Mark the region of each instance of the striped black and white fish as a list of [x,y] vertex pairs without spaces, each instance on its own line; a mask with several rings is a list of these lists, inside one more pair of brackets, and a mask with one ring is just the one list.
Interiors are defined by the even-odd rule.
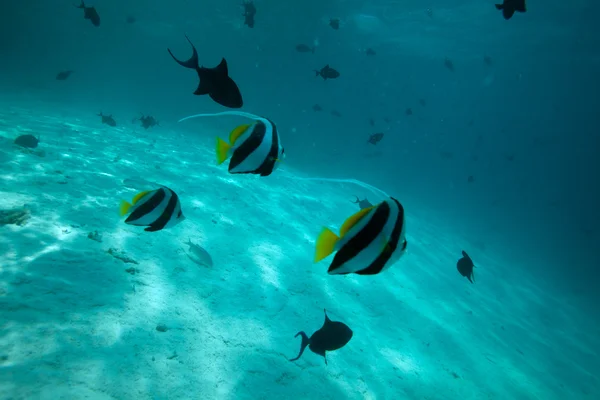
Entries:
[[172,227],[185,219],[181,209],[181,205],[177,194],[166,186],[155,190],[141,192],[135,195],[131,203],[122,200],[120,207],[120,215],[123,216],[129,213],[124,223],[137,226],[147,226],[144,231],[153,232]]
[[268,176],[276,169],[279,163],[284,158],[284,150],[281,145],[278,131],[274,123],[267,119],[260,119],[251,124],[247,124],[238,126],[229,134],[229,143],[217,137],[216,153],[217,155],[217,163],[221,164],[231,156],[229,164],[228,171],[233,174],[257,174],[261,176]]
[[279,162],[283,160],[285,156],[284,151],[276,125],[270,120],[253,114],[240,111],[228,111],[214,114],[197,114],[183,118],[178,122],[200,117],[212,117],[228,115],[240,116],[254,120],[252,124],[240,125],[229,134],[229,143],[218,137],[216,147],[217,163],[221,164],[231,157],[228,169],[231,174],[257,174],[261,176],[269,176],[278,166]]
[[405,237],[405,215],[403,206],[395,199],[391,197],[376,205],[361,210],[347,219],[342,225],[339,236],[325,227],[319,236],[316,243],[315,263],[337,251],[328,270],[328,274],[345,274],[354,273],[362,275],[375,275],[388,268],[398,260],[405,252],[407,245],[407,241]]

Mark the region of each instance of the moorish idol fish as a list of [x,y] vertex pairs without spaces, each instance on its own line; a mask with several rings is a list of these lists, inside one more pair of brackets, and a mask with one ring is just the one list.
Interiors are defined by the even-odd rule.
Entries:
[[218,165],[231,158],[228,169],[231,174],[257,174],[261,176],[268,176],[274,171],[285,156],[283,148],[276,125],[268,119],[248,113],[237,111],[231,111],[214,114],[200,114],[184,118],[179,121],[202,116],[235,115],[247,117],[256,120],[251,124],[240,125],[229,134],[229,143],[217,137],[216,152]]
[[333,351],[341,348],[349,342],[353,335],[352,330],[344,323],[336,321],[331,321],[328,317],[325,309],[325,320],[323,326],[318,330],[309,338],[305,332],[301,331],[296,334],[295,337],[300,336],[302,337],[301,347],[298,356],[294,358],[289,361],[296,361],[301,357],[306,347],[308,346],[310,350],[316,354],[323,356],[325,360],[325,364],[327,364],[326,351]]
[[328,270],[328,274],[344,274],[355,273],[361,275],[375,275],[388,268],[404,254],[407,246],[407,241],[405,237],[405,220],[404,207],[395,199],[391,197],[378,204],[361,210],[347,219],[342,225],[339,236],[325,227],[317,239],[314,262],[318,262],[336,251],[334,258]]
[[137,226],[146,226],[145,231],[152,232],[157,231],[174,226],[185,219],[182,213],[180,201],[176,193],[170,189],[164,186],[158,189],[150,191],[143,191],[135,195],[131,203],[122,200],[120,207],[120,215],[123,216],[130,213],[124,223]]
[[474,283],[474,271],[473,269],[475,266],[472,260],[466,252],[462,250],[462,255],[463,257],[458,260],[457,265],[457,269],[461,275],[465,277],[472,283]]
[[167,49],[169,53],[177,63],[186,68],[193,69],[197,72],[200,82],[194,94],[197,95],[204,95],[208,94],[215,102],[229,108],[241,108],[243,104],[242,95],[237,85],[228,74],[228,66],[224,57],[218,66],[212,68],[200,67],[197,50],[188,37],[186,38],[192,47],[193,53],[190,59],[186,61],[181,61],[174,56],[170,49]]

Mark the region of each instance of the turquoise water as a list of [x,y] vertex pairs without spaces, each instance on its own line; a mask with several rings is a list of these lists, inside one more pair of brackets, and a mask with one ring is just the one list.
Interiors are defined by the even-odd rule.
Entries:
[[[594,25],[595,3],[528,2],[529,11],[505,22],[489,2],[305,2],[301,5],[257,0],[256,27],[245,27],[238,1],[224,2],[129,3],[97,2],[103,25],[94,28],[71,3],[0,7],[0,53],[0,384],[0,399],[401,399],[427,400],[512,399],[600,399],[600,323],[598,309],[598,156],[597,35]],[[246,100],[242,110],[266,116],[277,123],[287,158],[270,177],[233,175],[215,161],[215,136],[225,137],[246,119],[231,116],[177,121],[186,115],[225,111],[206,96],[192,96],[198,77],[172,62],[166,48],[185,58],[189,51],[184,32],[196,43],[203,64],[214,65],[225,56]],[[354,196],[378,202],[385,198],[353,180],[369,183],[401,201],[406,211],[407,253],[386,271],[372,276],[326,274],[331,258],[314,264],[315,241],[324,226],[337,232],[346,218],[359,210]],[[164,184],[179,194],[185,221],[154,234],[124,223],[118,212],[120,201]],[[323,326],[324,308],[331,319],[345,323],[354,333],[347,345],[322,357],[307,349],[298,361],[299,330],[310,335]],[[456,263],[465,249],[476,264],[474,285],[458,274]],[[313,70],[328,63],[342,71],[339,80],[316,79]],[[141,113],[155,115],[161,125],[145,130],[132,120]],[[39,146],[28,150],[13,143],[24,133],[40,137]],[[189,244],[203,247],[213,261],[207,266]],[[116,128],[101,124],[99,112],[115,115]],[[316,45],[315,54],[295,51],[298,43]],[[386,134],[377,146],[365,142],[376,131]],[[54,80],[58,70],[76,70],[66,81]],[[333,15],[342,19],[338,32],[327,24]],[[453,60],[454,72],[443,66],[445,57]],[[365,48],[374,48],[376,56],[365,56]]]

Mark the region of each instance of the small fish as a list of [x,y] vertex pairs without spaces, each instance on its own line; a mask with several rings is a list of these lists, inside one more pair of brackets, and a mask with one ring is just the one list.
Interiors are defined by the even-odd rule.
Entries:
[[425,104],[427,104],[425,99],[419,99],[419,104],[424,107],[427,105]]
[[492,58],[489,56],[485,55],[483,59],[484,62],[487,66],[491,66],[492,64]]
[[375,56],[376,54],[376,52],[371,48],[367,48],[365,52],[367,56]]
[[384,122],[388,123],[392,122],[391,121],[389,117],[383,117]]
[[331,26],[334,30],[338,30],[340,26],[340,20],[337,18],[331,18],[329,22],[330,28]]
[[351,340],[353,333],[351,329],[344,323],[337,321],[331,321],[327,315],[326,310],[324,310],[325,314],[325,320],[323,326],[318,330],[309,338],[304,331],[298,332],[295,337],[301,336],[302,340],[300,350],[298,356],[294,358],[289,361],[296,361],[301,357],[307,345],[314,354],[324,356],[326,366],[327,364],[326,352],[337,350],[343,347]]
[[39,137],[37,138],[34,136],[30,134],[24,134],[26,135],[21,135],[17,137],[14,141],[15,144],[26,148],[36,148],[38,145],[39,141]]
[[375,125],[375,120],[373,118],[369,118],[369,122],[370,126],[374,127]]
[[360,200],[356,195],[356,201],[353,201],[353,203],[358,204],[361,210],[367,208],[371,207],[374,205],[370,203],[367,198]]
[[56,80],[65,80],[69,78],[70,76],[74,71],[70,70],[65,70],[67,71],[62,71],[57,74],[56,76]]
[[98,13],[94,7],[86,7],[83,0],[81,0],[81,4],[78,6],[74,6],[76,7],[84,10],[84,19],[89,19],[94,26],[96,27],[100,26],[100,17]]
[[384,133],[373,133],[369,138],[367,142],[368,143],[375,145],[383,139],[384,135]]
[[444,66],[449,70],[452,72],[454,72],[454,65],[452,61],[448,58],[446,57],[444,61]]
[[244,24],[248,26],[249,28],[253,28],[255,24],[255,22],[254,18],[257,11],[253,1],[246,1],[241,5],[244,7],[244,11],[242,15],[243,16],[245,17]]
[[395,199],[390,197],[377,205],[363,209],[348,218],[341,227],[339,236],[327,228],[323,229],[316,242],[314,262],[318,262],[335,252],[336,253],[328,269],[328,274],[346,274],[355,273],[361,275],[372,275],[377,274],[390,267],[405,253],[407,246],[407,241],[405,237],[405,215],[403,206]]
[[314,76],[321,76],[324,80],[329,79],[335,79],[339,77],[340,73],[336,70],[332,68],[328,65],[324,66],[326,67],[321,68],[321,70],[315,70],[316,75]]
[[115,119],[111,116],[113,115],[103,115],[102,111],[100,114],[96,114],[101,117],[101,122],[102,124],[106,124],[112,127],[114,127],[117,125]]
[[324,109],[318,104],[314,104],[312,107],[313,111],[318,112],[322,111]]
[[169,53],[175,61],[183,67],[196,70],[199,78],[200,82],[194,94],[197,95],[204,95],[208,94],[215,102],[229,108],[241,108],[243,104],[242,95],[236,83],[228,76],[228,66],[224,57],[219,65],[213,68],[206,68],[199,65],[197,49],[186,35],[186,38],[192,47],[193,51],[191,58],[186,61],[178,60],[168,48]]
[[514,154],[506,154],[505,157],[506,160],[510,161],[514,161]]
[[475,181],[475,177],[471,175],[469,177],[468,175],[467,182],[469,183],[473,183]]
[[407,108],[405,111],[405,113],[408,117],[409,116],[413,114],[413,112],[411,108]]
[[181,205],[177,193],[164,186],[158,189],[150,191],[143,191],[135,195],[131,203],[122,200],[120,207],[120,215],[123,216],[129,213],[129,216],[126,218],[125,223],[136,226],[146,226],[145,231],[152,232],[175,226],[186,218],[182,213]]
[[305,44],[300,44],[296,45],[296,50],[301,53],[307,53],[309,52],[314,54],[315,52],[315,46],[312,46],[312,47]]
[[460,274],[468,279],[472,283],[474,283],[474,274],[473,269],[475,266],[472,260],[465,251],[462,251],[462,255],[463,257],[458,260],[457,264],[457,268]]
[[136,22],[136,18],[134,16],[130,15],[126,17],[126,23],[131,24],[135,23]]
[[526,7],[525,0],[503,0],[503,4],[495,4],[496,10],[502,10],[502,13],[505,20],[509,20],[513,15],[517,11],[522,13],[526,12]]
[[133,120],[138,120],[141,122],[141,126],[146,130],[155,126],[160,126],[158,121],[152,116],[145,116],[142,114],[143,115],[139,118]]
[[330,111],[331,115],[332,115],[336,117],[342,117],[342,115],[339,111],[335,110],[332,110]]
[[426,11],[426,15],[431,18],[432,18],[433,14],[433,12],[431,8],[427,8]]
[[229,134],[229,143],[217,137],[216,151],[217,161],[219,165],[231,157],[228,169],[229,173],[234,174],[257,174],[261,176],[268,176],[276,169],[285,156],[283,148],[276,125],[271,121],[264,118],[259,118],[252,124],[245,124],[237,127]]
[[188,238],[188,242],[186,243],[189,247],[189,251],[194,257],[188,255],[192,261],[196,262],[197,264],[204,265],[209,267],[213,267],[213,261],[209,253],[205,249],[200,246],[196,244],[192,243],[190,238]]

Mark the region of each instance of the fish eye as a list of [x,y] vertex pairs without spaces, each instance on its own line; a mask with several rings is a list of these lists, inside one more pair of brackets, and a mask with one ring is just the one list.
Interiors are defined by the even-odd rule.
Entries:
[[402,251],[406,250],[407,246],[407,242],[406,240],[403,242]]
[[178,214],[178,218],[180,218],[182,215],[182,211],[180,210]]

